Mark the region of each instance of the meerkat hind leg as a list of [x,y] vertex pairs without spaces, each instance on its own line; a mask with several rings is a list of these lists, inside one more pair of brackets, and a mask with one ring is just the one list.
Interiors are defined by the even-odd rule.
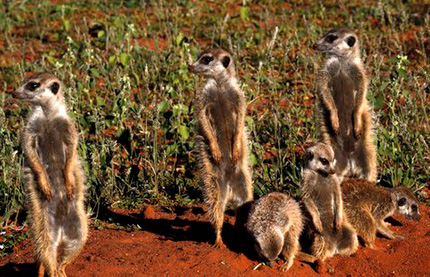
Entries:
[[355,221],[359,223],[354,225],[356,229],[358,237],[359,235],[363,241],[365,246],[371,248],[372,250],[375,246],[374,245],[376,237],[376,223],[374,218],[370,212],[370,211],[361,210],[357,210],[357,211],[354,216],[355,220]]
[[42,263],[39,263],[38,273],[38,277],[44,277],[45,275],[45,269]]
[[207,201],[209,204],[209,218],[211,223],[214,227],[216,236],[214,247],[218,248],[225,247],[225,246],[222,240],[221,231],[223,226],[224,220],[224,214],[227,202],[227,188],[221,187],[218,178],[213,177],[209,180],[210,184],[205,184],[205,186],[209,185],[211,187],[205,188],[208,190],[207,197]]
[[337,252],[341,255],[350,255],[354,254],[357,250],[358,246],[358,239],[355,230],[349,225],[343,225],[342,229],[340,230],[340,234],[338,235]]
[[59,259],[58,274],[61,276],[67,276],[65,272],[66,266],[76,258],[79,254],[85,242],[86,238],[87,228],[86,223],[84,218],[79,217],[79,214],[75,210],[75,214],[70,216],[65,224],[64,233],[64,237],[61,246],[61,251]]

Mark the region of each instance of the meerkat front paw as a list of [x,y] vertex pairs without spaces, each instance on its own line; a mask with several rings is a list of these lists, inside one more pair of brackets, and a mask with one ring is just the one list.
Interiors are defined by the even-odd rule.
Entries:
[[234,145],[238,145],[233,147],[233,151],[232,155],[233,163],[235,163],[235,164],[240,160],[241,156],[241,150],[239,146],[240,145],[236,144]]
[[282,272],[284,272],[288,271],[291,267],[293,263],[293,261],[286,261],[286,262],[282,264],[279,268]]
[[394,234],[394,238],[398,240],[404,240],[405,238],[405,237],[400,235]]
[[323,231],[322,223],[320,222],[316,222],[314,223],[315,227],[315,228],[318,233],[322,233]]
[[221,161],[222,155],[220,149],[216,146],[212,146],[211,149],[212,156],[215,162],[218,163]]
[[354,127],[354,133],[356,137],[356,138],[360,138],[362,134],[362,122],[359,117],[357,117],[355,118]]
[[336,222],[335,226],[333,227],[335,227],[335,231],[337,232],[341,230],[342,229],[342,225],[341,222]]
[[48,180],[44,174],[42,174],[38,176],[38,181],[39,187],[42,193],[46,200],[50,201],[52,198],[51,186]]
[[330,118],[333,131],[336,133],[334,134],[339,134],[339,119],[336,113],[333,113]]
[[75,178],[73,174],[74,173],[66,173],[65,176],[65,180],[66,192],[69,200],[72,200],[73,198],[73,191],[75,184]]

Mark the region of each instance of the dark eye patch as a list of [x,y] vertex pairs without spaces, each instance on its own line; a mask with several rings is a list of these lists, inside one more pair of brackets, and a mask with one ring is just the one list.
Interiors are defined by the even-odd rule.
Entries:
[[399,205],[397,206],[404,206],[406,203],[406,198],[405,197],[401,197],[403,198],[399,199],[397,204]]
[[205,56],[200,59],[201,63],[207,65],[212,61],[213,61],[214,58],[210,56]]
[[53,94],[57,94],[59,90],[59,86],[60,87],[58,83],[56,82],[55,82],[51,85],[50,89],[51,87],[51,91]]
[[338,39],[338,36],[334,35],[330,34],[332,35],[328,35],[325,40],[330,43],[331,43]]
[[319,159],[322,164],[325,165],[329,165],[329,161],[328,160],[324,158],[321,158]]
[[347,42],[348,46],[353,47],[356,41],[356,38],[353,36],[351,36],[347,38]]
[[33,82],[29,82],[26,86],[26,89],[31,91],[35,91],[36,89],[40,87],[41,84],[38,82],[31,81]]

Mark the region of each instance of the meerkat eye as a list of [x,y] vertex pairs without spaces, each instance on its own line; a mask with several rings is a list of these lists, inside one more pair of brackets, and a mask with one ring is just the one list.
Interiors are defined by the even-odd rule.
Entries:
[[321,158],[319,159],[322,164],[325,165],[329,165],[329,161],[328,160],[324,158]]
[[334,42],[337,38],[338,40],[338,36],[334,35],[329,35],[326,37],[326,41],[330,43]]
[[226,56],[222,59],[222,63],[225,68],[227,68],[229,66],[230,62],[230,57]]
[[415,204],[414,203],[411,207],[413,212],[417,212],[418,208],[419,207]]
[[209,56],[205,56],[201,58],[201,62],[206,65],[208,65],[213,59],[214,58]]
[[349,47],[353,47],[356,41],[356,38],[352,36],[351,36],[347,38],[347,43]]
[[51,86],[50,88],[52,93],[55,94],[57,94],[59,89],[59,84],[56,82],[54,82]]
[[406,198],[402,197],[403,198],[399,199],[397,204],[399,205],[397,206],[404,206],[406,203]]
[[38,82],[31,82],[27,84],[26,87],[27,90],[34,91],[38,88],[39,88],[41,84]]

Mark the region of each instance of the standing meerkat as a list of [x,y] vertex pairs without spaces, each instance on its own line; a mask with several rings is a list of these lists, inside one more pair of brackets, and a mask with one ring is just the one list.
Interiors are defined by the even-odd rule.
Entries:
[[204,198],[209,205],[209,217],[211,224],[215,227],[216,237],[215,246],[219,247],[223,246],[221,231],[224,219],[224,213],[228,201],[233,200],[239,205],[253,199],[253,191],[248,153],[248,141],[245,129],[245,118],[246,106],[244,93],[238,86],[232,55],[222,49],[212,48],[200,53],[197,62],[190,66],[190,71],[205,77],[207,81],[195,96],[195,112],[198,121],[196,141],[196,148],[201,177],[203,181]]
[[249,209],[243,219],[240,218],[236,219],[236,229],[240,228],[244,228],[254,241],[254,246],[255,250],[261,259],[265,261],[269,261],[270,265],[281,253],[285,261],[281,268],[282,271],[287,271],[292,265],[295,257],[302,261],[313,262],[317,259],[310,255],[300,252],[300,246],[299,239],[303,226],[303,220],[301,210],[299,205],[293,198],[281,193],[274,192],[266,195],[255,201]]
[[329,144],[319,143],[306,150],[305,165],[303,172],[303,181],[301,189],[302,193],[302,200],[310,217],[310,230],[312,241],[311,250],[312,254],[323,261],[335,254],[348,255],[355,253],[358,247],[358,239],[355,231],[348,222],[344,214],[342,196],[338,177],[335,173],[335,167],[336,163],[334,151]]
[[419,209],[417,200],[412,192],[408,188],[404,187],[386,188],[377,186],[373,183],[363,180],[348,179],[343,180],[342,187],[342,191],[344,203],[344,209],[349,221],[355,229],[359,237],[363,239],[364,245],[373,249],[377,232],[390,239],[402,239],[402,237],[393,233],[388,227],[388,223],[383,220],[397,213],[407,218],[419,219]]
[[323,68],[318,74],[317,81],[318,113],[319,128],[324,142],[331,145],[334,149],[337,162],[336,170],[343,176],[361,178],[375,183],[377,176],[377,170],[376,149],[372,127],[371,110],[368,103],[367,96],[368,81],[360,55],[357,35],[351,30],[347,28],[335,28],[330,31],[314,44],[314,49],[328,54],[328,58],[325,63]]
[[24,85],[19,88],[14,92],[14,97],[31,102],[33,107],[23,132],[22,144],[25,157],[25,166],[24,171],[29,207],[28,217],[30,234],[36,249],[36,259],[39,264],[39,277],[43,277],[45,272],[50,276],[66,276],[65,267],[79,254],[85,243],[87,235],[87,220],[84,209],[84,178],[77,152],[78,135],[73,122],[68,115],[64,99],[64,91],[61,83],[54,75],[47,73],[36,73],[26,80]]

